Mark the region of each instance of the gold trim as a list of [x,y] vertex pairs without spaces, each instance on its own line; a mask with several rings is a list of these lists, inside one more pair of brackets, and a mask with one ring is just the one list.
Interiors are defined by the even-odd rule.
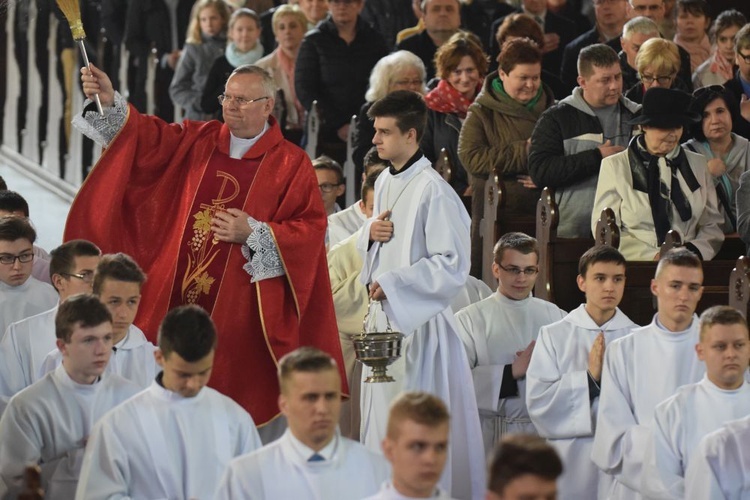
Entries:
[[258,299],[259,315],[261,321],[261,325],[264,338],[269,352],[276,367],[278,368],[278,361],[274,353],[269,340],[263,312],[262,300],[260,290],[260,283],[255,281],[256,294]]
[[282,264],[284,270],[285,276],[288,282],[293,295],[296,310],[298,319],[298,324],[302,323],[301,322],[301,313],[296,293],[285,263],[282,253],[275,236],[273,229],[269,223],[266,223],[273,239],[278,252],[279,258]]

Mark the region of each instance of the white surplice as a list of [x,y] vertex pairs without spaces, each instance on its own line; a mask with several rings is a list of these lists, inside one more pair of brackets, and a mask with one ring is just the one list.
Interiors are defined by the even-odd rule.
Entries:
[[696,357],[694,347],[699,342],[699,320],[695,314],[689,328],[682,332],[671,332],[658,325],[656,314],[651,324],[634,330],[628,335],[611,343],[606,350],[601,384],[602,388],[592,454],[592,459],[597,466],[614,478],[608,499],[640,499],[643,461],[652,437],[651,430],[656,406],[676,392],[679,387],[700,381],[705,373],[705,365]]
[[704,436],[718,429],[726,423],[750,415],[750,385],[746,383],[736,390],[722,390],[706,377],[698,383],[682,387],[675,395],[658,405],[655,412],[652,443],[647,452],[644,466],[642,491],[645,498],[682,500],[684,496],[684,480],[691,456]]
[[4,336],[0,342],[0,416],[9,399],[18,392],[29,386],[38,379],[41,366],[48,353],[56,348],[55,319],[59,307],[55,307],[49,310],[9,325]]
[[692,456],[685,478],[685,500],[747,500],[750,496],[750,456],[748,452],[748,443],[750,443],[750,416],[729,423],[703,438]]
[[50,285],[30,276],[24,284],[12,287],[0,281],[0,331],[4,335],[9,325],[16,322],[49,310],[58,303],[59,297],[55,289]]
[[[153,381],[158,371],[154,356],[155,346],[147,340],[143,332],[136,326],[131,324],[125,336],[115,345],[107,367],[108,372],[115,373],[133,382],[142,389],[149,387]],[[44,359],[39,370],[39,377],[59,366],[62,361],[62,353],[55,347]]]
[[231,399],[206,386],[195,397],[185,398],[154,381],[150,387],[111,411],[95,426],[86,449],[76,499],[130,498],[142,500],[155,499],[211,499],[215,493],[220,479],[231,459],[260,448],[261,444],[255,425],[249,414]]
[[606,351],[611,342],[626,335],[639,326],[618,309],[610,320],[599,327],[585,310],[585,305],[581,305],[560,321],[541,328],[526,376],[526,398],[529,414],[537,430],[558,452],[565,466],[563,474],[558,480],[558,490],[560,499],[595,500],[602,498],[610,482],[609,477],[598,469],[590,459],[594,437],[596,417],[600,398],[590,399],[588,375],[588,356],[594,342],[600,331],[604,333]]
[[362,211],[360,207],[360,201],[358,200],[347,208],[332,214],[328,216],[328,227],[329,249],[344,240],[353,234],[360,228],[361,228],[367,219],[366,215]]
[[[365,223],[358,245],[365,258],[361,277],[363,285],[378,281],[386,296],[383,307],[394,328],[405,335],[401,358],[388,368],[396,380],[392,383],[362,384],[362,442],[371,449],[379,451],[381,442],[385,434],[390,402],[402,391],[424,391],[437,395],[447,404],[451,415],[449,462],[440,481],[440,487],[459,498],[482,498],[485,490],[485,467],[481,432],[471,374],[450,305],[466,282],[469,269],[469,216],[455,192],[437,173],[425,157],[395,175],[388,169],[377,178],[375,189],[374,214],[390,209],[394,230],[392,239],[386,243],[368,242],[372,218]],[[379,325],[384,326],[385,322],[378,308]]]
[[26,465],[39,463],[42,470],[42,486],[46,491],[46,499],[70,499],[74,496],[85,445],[93,426],[106,412],[138,392],[139,388],[119,376],[104,373],[96,383],[88,385],[77,384],[69,376],[62,365],[54,371],[14,396],[0,420],[0,473],[8,487],[20,488]]
[[[506,366],[512,364],[516,357],[516,353],[525,349],[531,341],[536,340],[540,328],[551,323],[558,321],[565,316],[565,312],[552,303],[530,296],[521,300],[513,300],[496,291],[492,296],[465,308],[455,315],[459,334],[465,348],[472,374],[476,399],[481,421],[485,453],[489,456],[493,451],[496,444],[504,434],[519,433],[537,433],[528,415],[525,400],[526,381],[522,378],[516,381],[518,394],[501,398],[500,394],[507,371]],[[506,380],[505,385],[514,382]]]
[[[365,500],[417,500],[416,497],[410,497],[402,494],[395,489],[391,481],[387,481],[382,484],[380,491],[374,495],[366,498]],[[452,497],[438,488],[429,498],[439,500],[452,500]]]
[[387,461],[380,455],[372,452],[359,443],[338,435],[319,453],[325,460],[309,461],[314,452],[305,446],[287,430],[282,437],[259,450],[231,461],[222,479],[215,500],[253,499],[258,500],[303,499],[308,500],[360,500],[378,491],[379,485],[390,476],[390,468]]

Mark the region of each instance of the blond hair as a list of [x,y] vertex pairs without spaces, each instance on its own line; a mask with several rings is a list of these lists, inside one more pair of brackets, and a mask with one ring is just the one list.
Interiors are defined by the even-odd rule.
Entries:
[[202,33],[200,27],[200,22],[199,18],[202,11],[207,8],[213,8],[219,15],[223,22],[223,27],[222,31],[226,31],[230,15],[229,9],[224,0],[199,0],[193,7],[191,14],[191,18],[187,32],[186,43],[198,45],[202,44]]
[[650,67],[655,72],[661,75],[665,74],[674,75],[679,72],[681,65],[679,50],[675,43],[661,38],[653,38],[646,41],[639,50],[635,60],[637,71],[642,75],[645,70]]

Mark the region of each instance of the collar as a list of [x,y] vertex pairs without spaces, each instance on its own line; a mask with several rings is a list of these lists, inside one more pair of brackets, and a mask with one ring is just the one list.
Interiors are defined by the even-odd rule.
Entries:
[[569,313],[565,318],[576,326],[576,327],[597,332],[604,331],[612,331],[627,328],[633,328],[637,326],[618,308],[612,318],[604,324],[600,326],[594,321],[585,309],[585,304],[581,304],[580,306]]
[[422,158],[423,154],[419,148],[414,154],[399,171],[395,169],[389,161],[389,172],[391,175],[396,176],[402,173],[415,164],[418,160]]
[[286,433],[287,434],[292,448],[301,462],[307,463],[310,457],[317,453],[325,459],[325,462],[330,462],[334,458],[339,446],[340,436],[338,428],[336,430],[333,437],[326,446],[317,452],[305,445],[298,439],[294,435],[288,427]]
[[705,387],[709,390],[717,392],[722,395],[727,395],[729,396],[736,395],[747,390],[748,385],[743,375],[742,380],[742,384],[738,388],[734,389],[723,389],[719,387],[708,378],[707,372],[699,383]]
[[133,324],[131,324],[125,336],[113,347],[117,350],[128,350],[133,349],[147,342],[146,338],[142,331],[138,327]]
[[260,139],[267,131],[269,128],[269,123],[265,122],[264,126],[260,133],[254,137],[248,139],[236,137],[230,131],[230,140],[229,155],[231,158],[238,159],[242,158]]
[[104,371],[93,384],[81,384],[73,380],[69,375],[61,361],[61,364],[52,372],[54,377],[64,386],[75,391],[90,394],[96,392],[101,385],[101,383],[104,377]]
[[148,390],[155,398],[166,402],[175,404],[180,403],[188,404],[192,402],[196,402],[200,401],[206,392],[204,388],[194,397],[187,398],[166,388],[163,384],[163,371],[160,371],[155,378]]
[[689,326],[685,330],[679,331],[672,331],[666,328],[660,321],[657,312],[654,316],[653,323],[652,323],[656,330],[665,334],[667,334],[671,337],[675,337],[682,336],[686,334],[690,333],[697,327],[698,323],[698,319],[697,315],[693,314],[692,320]]

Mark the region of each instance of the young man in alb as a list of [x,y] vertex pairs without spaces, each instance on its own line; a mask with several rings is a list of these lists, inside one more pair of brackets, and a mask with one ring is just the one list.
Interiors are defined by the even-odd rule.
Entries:
[[108,413],[96,426],[87,445],[75,498],[79,500],[109,498],[213,498],[222,474],[231,459],[259,448],[261,444],[255,425],[249,414],[231,399],[206,386],[211,376],[217,341],[216,329],[208,313],[198,306],[180,306],[167,313],[159,329],[159,347],[154,356],[162,370],[148,388]]
[[637,327],[618,307],[623,296],[626,277],[626,261],[619,251],[609,246],[597,246],[586,251],[579,260],[578,288],[586,295],[586,302],[559,321],[541,328],[533,356],[527,372],[526,401],[530,417],[537,430],[557,450],[566,466],[558,482],[560,498],[574,498],[582,500],[603,498],[609,482],[608,477],[599,470],[590,459],[601,388],[601,375],[606,347],[613,341],[624,336]]
[[522,434],[507,435],[496,447],[489,465],[489,476],[486,500],[520,500],[535,499],[554,500],[558,498],[568,500],[562,496],[558,497],[557,480],[563,470],[563,463],[554,449],[538,436]]
[[702,437],[718,429],[728,422],[750,415],[750,385],[745,380],[744,376],[750,363],[750,341],[746,318],[737,310],[728,306],[715,306],[703,312],[700,318],[700,342],[695,346],[697,357],[705,363],[706,375],[700,382],[684,386],[674,395],[657,406],[652,427],[653,431],[653,442],[646,454],[642,493],[648,498],[683,500],[685,493],[685,472]]
[[640,498],[644,457],[653,435],[650,428],[656,406],[676,392],[679,387],[700,381],[705,373],[705,365],[694,354],[695,345],[699,342],[699,321],[694,312],[703,290],[703,273],[701,260],[685,247],[668,251],[658,263],[651,289],[657,300],[657,311],[651,324],[634,330],[628,335],[611,343],[607,348],[602,373],[602,387],[596,424],[596,430],[591,457],[595,464],[613,480],[608,497],[613,500]]
[[[374,217],[366,222],[357,245],[364,258],[361,282],[369,287],[369,298],[381,302],[384,312],[394,329],[404,334],[401,356],[389,369],[396,381],[392,383],[362,384],[362,440],[371,450],[378,450],[386,432],[388,406],[402,390],[415,390],[433,393],[442,399],[454,411],[451,420],[450,464],[445,468],[440,487],[457,498],[476,498],[484,488],[484,461],[480,426],[470,371],[454,321],[450,303],[466,284],[469,268],[469,217],[460,199],[450,185],[445,182],[419,150],[419,142],[425,128],[427,109],[422,97],[412,91],[395,91],[373,104],[367,115],[374,120],[375,134],[373,140],[380,156],[390,162],[389,168],[380,175],[375,186]],[[377,310],[378,328],[385,328],[385,318]]]
[[85,448],[94,424],[108,411],[137,393],[139,389],[135,384],[105,370],[112,352],[113,333],[111,316],[105,307],[92,295],[80,294],[69,298],[59,306],[55,321],[57,345],[63,356],[61,366],[14,396],[0,420],[0,475],[14,498],[22,490],[24,469],[28,464],[39,464],[42,472],[42,485],[49,499],[73,499]]
[[538,249],[536,239],[522,233],[512,232],[504,234],[495,245],[492,271],[499,284],[497,291],[492,296],[465,308],[456,314],[456,319],[472,372],[474,387],[482,425],[485,453],[489,456],[502,435],[508,433],[536,433],[527,411],[525,398],[527,369],[533,353],[539,329],[562,318],[566,313],[552,303],[530,296],[538,275]]

